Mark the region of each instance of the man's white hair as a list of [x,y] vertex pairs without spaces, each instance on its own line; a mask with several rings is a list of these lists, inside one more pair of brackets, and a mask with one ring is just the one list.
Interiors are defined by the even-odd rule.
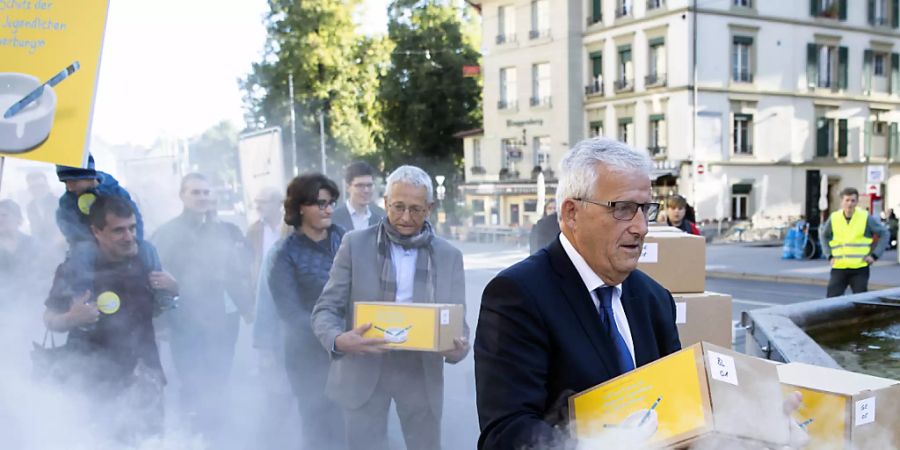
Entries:
[[568,198],[590,198],[595,191],[598,180],[598,165],[602,164],[611,168],[640,171],[649,177],[652,169],[652,162],[647,154],[639,152],[626,144],[610,138],[599,137],[581,141],[569,150],[559,163],[559,176],[556,197],[558,207],[562,206],[564,200]]
[[425,187],[427,192],[427,203],[433,203],[433,188],[431,178],[425,171],[418,167],[410,165],[403,165],[394,170],[387,178],[386,183],[386,193],[390,193],[393,185],[396,183],[405,183],[414,186],[418,186]]

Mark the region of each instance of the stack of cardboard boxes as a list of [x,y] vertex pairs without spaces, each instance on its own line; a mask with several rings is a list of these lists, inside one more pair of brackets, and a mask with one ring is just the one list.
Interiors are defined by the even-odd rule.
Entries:
[[732,298],[728,295],[705,291],[706,242],[705,238],[685,233],[675,227],[661,226],[653,226],[644,240],[643,252],[639,262],[638,269],[644,272],[672,293],[676,307],[676,320],[682,347],[687,347],[703,340],[730,349],[732,341]]

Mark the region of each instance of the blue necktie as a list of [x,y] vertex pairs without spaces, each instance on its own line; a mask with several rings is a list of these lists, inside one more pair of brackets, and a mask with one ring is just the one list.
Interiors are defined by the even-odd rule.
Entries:
[[620,371],[619,374],[625,373],[634,369],[634,363],[624,339],[618,330],[615,320],[611,302],[612,300],[612,291],[616,288],[609,286],[603,286],[596,290],[600,303],[599,311],[603,330],[614,344],[616,360]]

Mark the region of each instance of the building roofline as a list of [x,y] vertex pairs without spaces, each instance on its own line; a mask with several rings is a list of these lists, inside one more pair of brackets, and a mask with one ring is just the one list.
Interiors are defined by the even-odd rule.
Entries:
[[474,136],[484,135],[484,128],[476,128],[474,129],[466,130],[458,132],[452,135],[455,138],[461,139],[464,138]]

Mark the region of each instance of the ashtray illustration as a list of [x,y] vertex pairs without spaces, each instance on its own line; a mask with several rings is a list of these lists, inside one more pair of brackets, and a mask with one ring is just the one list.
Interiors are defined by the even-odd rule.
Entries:
[[374,326],[375,329],[382,332],[385,340],[389,343],[403,343],[407,341],[408,337],[408,332],[412,327],[411,325],[403,328],[399,327],[395,327],[383,328],[376,326]]
[[43,84],[39,79],[30,75],[18,73],[0,73],[0,152],[13,153],[23,153],[33,149],[45,141],[49,136],[52,126],[57,103],[57,96],[52,87],[45,86],[39,97],[13,116],[8,118],[4,117],[2,113],[7,110]]

